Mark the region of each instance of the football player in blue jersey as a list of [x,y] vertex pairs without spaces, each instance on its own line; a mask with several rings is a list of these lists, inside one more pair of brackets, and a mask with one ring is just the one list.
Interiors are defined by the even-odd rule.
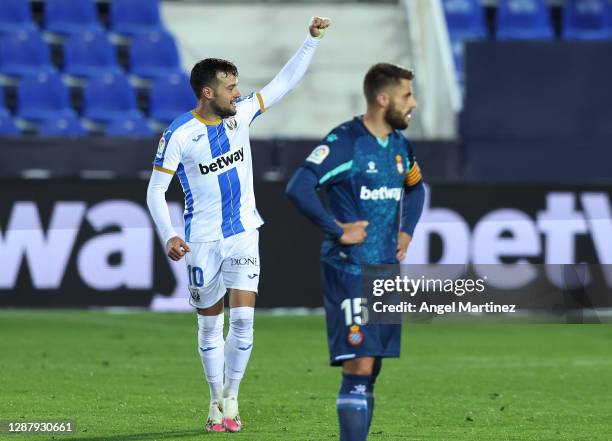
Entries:
[[[404,259],[424,204],[425,188],[412,147],[401,131],[407,128],[416,105],[412,87],[413,71],[383,62],[370,67],[364,79],[364,91],[367,103],[366,113],[336,127],[308,157],[289,182],[286,193],[302,213],[326,233],[321,252],[321,273],[331,366],[342,366],[342,381],[336,404],[339,421],[341,441],[362,441],[367,439],[374,406],[374,384],[380,372],[383,357],[399,357],[401,325],[367,324],[360,313],[362,305],[360,279],[361,265],[378,264],[396,264]],[[316,194],[321,188],[326,194],[330,210],[324,208]]]

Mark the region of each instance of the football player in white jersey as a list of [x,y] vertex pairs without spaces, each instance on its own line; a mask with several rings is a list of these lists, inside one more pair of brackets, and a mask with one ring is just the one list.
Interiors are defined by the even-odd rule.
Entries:
[[[166,245],[168,257],[176,261],[185,256],[189,278],[190,302],[197,310],[199,352],[210,391],[210,402],[206,431],[241,431],[237,399],[239,386],[252,351],[254,308],[259,276],[258,227],[263,223],[256,209],[253,189],[252,162],[249,138],[249,127],[252,121],[294,88],[303,76],[330,21],[324,18],[314,17],[309,25],[309,34],[295,54],[268,85],[256,93],[243,97],[238,90],[238,71],[231,62],[218,59],[203,59],[192,68],[190,83],[198,99],[197,108],[178,117],[167,129],[160,140],[147,193],[147,201],[151,215]],[[176,172],[185,193],[185,240],[174,231],[164,194]],[[229,330],[225,342],[223,337],[224,317],[223,300],[229,289]]]

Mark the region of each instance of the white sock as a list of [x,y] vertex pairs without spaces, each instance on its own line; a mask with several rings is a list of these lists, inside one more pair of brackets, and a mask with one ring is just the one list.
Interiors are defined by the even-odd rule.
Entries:
[[222,397],[223,374],[224,364],[224,344],[223,337],[224,313],[213,316],[204,316],[197,313],[198,323],[198,341],[199,351],[205,376],[209,385],[210,395],[211,401],[220,401]]
[[230,309],[230,326],[225,345],[225,384],[223,392],[224,397],[237,396],[240,383],[243,377],[252,351],[253,341],[253,333],[254,311],[254,307],[238,307]]

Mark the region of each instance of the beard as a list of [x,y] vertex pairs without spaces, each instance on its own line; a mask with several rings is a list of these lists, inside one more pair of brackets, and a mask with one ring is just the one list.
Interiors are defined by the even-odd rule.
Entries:
[[390,125],[392,129],[397,130],[404,130],[408,127],[408,123],[405,120],[405,115],[398,110],[394,107],[389,107],[386,111],[384,117],[385,121]]
[[237,111],[233,109],[232,110],[231,105],[227,107],[223,107],[219,105],[215,102],[211,102],[211,109],[222,119],[224,119],[235,115]]

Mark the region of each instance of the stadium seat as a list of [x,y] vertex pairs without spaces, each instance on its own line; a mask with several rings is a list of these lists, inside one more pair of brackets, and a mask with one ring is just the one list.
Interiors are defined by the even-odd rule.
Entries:
[[104,32],[98,31],[72,35],[66,42],[64,48],[64,72],[71,75],[88,78],[94,76],[102,75],[108,73],[121,73],[122,71],[117,63],[116,50]]
[[159,4],[159,0],[114,0],[111,5],[110,14],[110,26],[112,31],[124,35],[133,36],[158,31],[163,31],[163,26],[160,21]]
[[497,11],[496,35],[498,39],[530,40],[547,40],[553,38],[553,33],[551,25],[549,11],[545,0],[499,0]]
[[150,137],[154,136],[154,132],[149,128],[145,119],[141,117],[137,118],[132,118],[121,120],[117,120],[111,123],[107,126],[106,133],[107,136],[118,137],[126,137],[137,138]]
[[487,32],[486,27],[483,9],[478,0],[443,0],[444,10],[449,33],[451,40],[466,40],[483,38],[487,36]]
[[9,136],[17,136],[21,134],[20,130],[15,123],[9,114],[0,114],[0,137]]
[[567,0],[563,11],[562,30],[563,38],[570,40],[595,40],[612,38],[612,6],[608,5],[606,0]]
[[2,7],[0,7],[0,33],[6,33],[22,31],[33,31],[38,29],[32,19],[31,8],[29,0],[2,0]]
[[84,117],[96,122],[107,124],[116,120],[135,118],[141,118],[142,114],[137,108],[135,92],[124,74],[106,74],[101,76],[91,78],[86,85],[84,93],[83,112]]
[[138,36],[133,39],[130,51],[130,72],[135,75],[142,77],[151,79],[163,77],[182,72],[179,63],[178,51],[173,37],[169,34],[165,32],[156,32]]
[[17,116],[30,121],[39,122],[50,119],[67,118],[76,117],[76,113],[70,106],[70,95],[59,74],[55,72],[51,73],[42,73],[24,77],[20,82],[17,94]]
[[5,94],[4,90],[1,85],[0,88],[0,116],[9,115],[9,111],[8,110],[5,106]]
[[96,6],[93,0],[46,0],[44,11],[44,15],[45,29],[51,32],[65,35],[81,33],[88,31],[103,30],[99,23]]
[[155,81],[151,87],[149,105],[149,116],[155,120],[164,123],[169,123],[183,113],[195,107],[196,101],[195,96],[191,89],[189,80],[185,74],[176,74],[169,77],[160,78]]
[[86,136],[87,132],[83,127],[77,117],[62,117],[62,118],[46,120],[38,127],[38,135],[42,137],[81,137]]
[[16,76],[18,77],[40,73],[51,73],[55,72],[55,67],[51,64],[50,51],[48,45],[43,39],[40,32],[36,31],[22,31],[14,33],[6,34],[0,37],[0,73],[10,76]]

